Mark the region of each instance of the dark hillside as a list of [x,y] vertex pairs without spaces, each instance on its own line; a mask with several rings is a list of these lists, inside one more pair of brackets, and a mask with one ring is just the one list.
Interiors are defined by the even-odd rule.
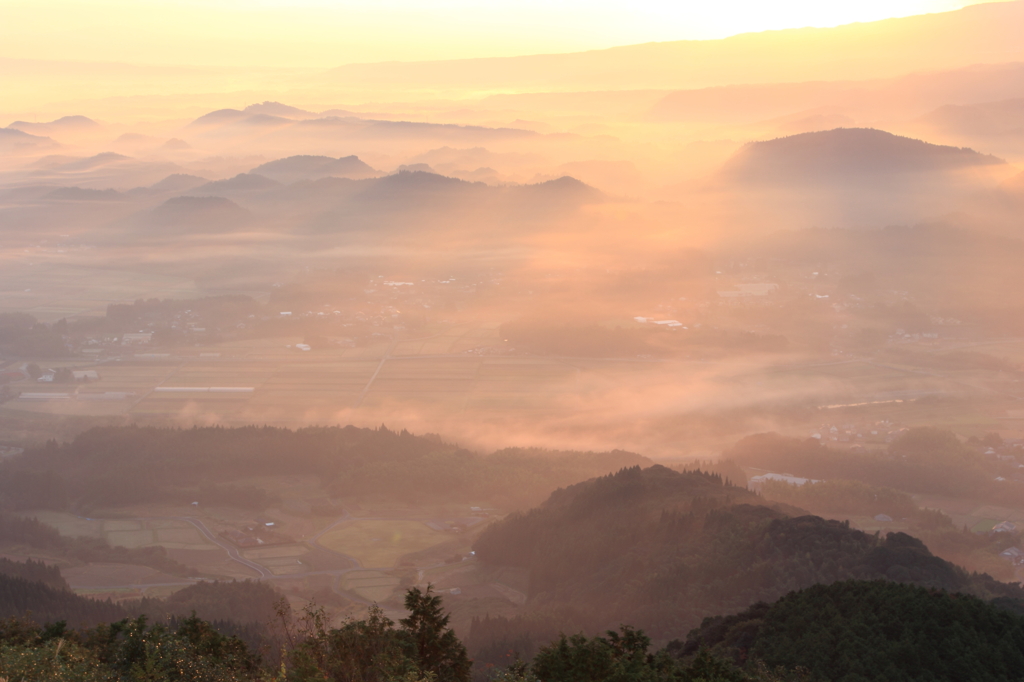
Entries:
[[1006,163],[996,157],[981,154],[970,149],[936,145],[874,129],[852,128],[840,128],[829,131],[813,132],[748,144],[728,163],[724,173],[734,179],[762,182],[774,182],[800,180],[819,182],[833,178],[947,171]]
[[62,620],[75,627],[93,625],[123,619],[128,614],[121,607],[109,602],[102,602],[77,595],[69,590],[52,587],[42,582],[0,573],[0,618],[24,617],[28,615],[38,623],[48,623]]
[[508,640],[530,638],[533,626],[545,632],[573,623],[594,633],[628,622],[656,638],[678,637],[709,615],[744,608],[757,601],[774,600],[795,589],[847,579],[886,579],[976,594],[988,600],[998,596],[1021,601],[1024,591],[982,575],[973,575],[931,554],[919,540],[899,532],[883,538],[851,529],[849,524],[813,516],[788,516],[782,511],[759,505],[757,496],[745,489],[726,485],[718,476],[697,472],[679,473],[657,466],[642,470],[637,467],[555,492],[542,506],[527,513],[513,515],[487,529],[475,545],[479,557],[490,566],[516,566],[529,571],[528,615],[519,624],[519,632],[504,619],[479,620],[472,640],[486,643],[485,628]]
[[669,646],[685,656],[697,653],[700,646],[708,646],[740,663],[754,658],[772,666],[805,667],[815,679],[851,682],[866,680],[991,681],[1020,679],[1024,663],[1024,619],[971,596],[884,581],[846,581],[816,586],[788,595],[773,604],[759,604],[734,616],[709,618],[688,636],[685,646]]

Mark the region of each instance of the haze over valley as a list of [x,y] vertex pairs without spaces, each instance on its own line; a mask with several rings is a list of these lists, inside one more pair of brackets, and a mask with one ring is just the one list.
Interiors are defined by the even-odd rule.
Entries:
[[[0,592],[3,644],[0,677],[29,680],[65,660],[82,666],[79,679],[141,679],[126,643],[137,636],[207,672],[174,678],[164,654],[145,654],[161,679],[712,680],[1018,679],[1024,653],[1024,113],[1024,0],[924,8],[891,18],[683,40],[537,53],[476,49],[476,57],[280,61],[239,52],[243,65],[218,58],[195,27],[177,29],[198,47],[170,64],[155,36],[149,57],[117,63],[61,47],[47,60],[18,41],[0,54],[0,444]],[[960,633],[929,626],[957,621],[989,656],[965,653]],[[897,623],[885,604],[902,604],[925,624]]]

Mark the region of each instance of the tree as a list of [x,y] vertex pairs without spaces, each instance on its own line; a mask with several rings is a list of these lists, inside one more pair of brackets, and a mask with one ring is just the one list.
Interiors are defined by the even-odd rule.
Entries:
[[414,586],[407,591],[404,604],[410,615],[400,621],[402,631],[409,640],[413,648],[413,655],[420,672],[436,674],[438,682],[469,682],[471,664],[465,647],[448,626],[449,614],[443,612],[441,607],[442,597],[432,593],[432,586],[428,585],[425,592]]

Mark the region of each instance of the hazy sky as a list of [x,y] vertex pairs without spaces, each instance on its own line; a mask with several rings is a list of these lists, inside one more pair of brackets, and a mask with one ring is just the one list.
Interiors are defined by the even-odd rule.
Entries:
[[825,26],[954,9],[979,2],[975,0],[719,0],[659,2],[649,0],[183,0],[0,0],[0,58],[130,62],[147,64],[331,66],[354,62],[455,58],[574,51],[653,41],[714,38],[745,32],[804,26]]

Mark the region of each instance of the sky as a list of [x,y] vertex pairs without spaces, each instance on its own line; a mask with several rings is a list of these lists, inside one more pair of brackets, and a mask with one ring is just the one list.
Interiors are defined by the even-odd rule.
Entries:
[[409,61],[568,52],[656,41],[719,38],[741,33],[810,26],[822,27],[956,9],[979,2],[975,0],[719,0],[660,2],[643,0],[292,0],[0,0],[0,58],[145,64],[228,66],[329,67],[358,62]]

